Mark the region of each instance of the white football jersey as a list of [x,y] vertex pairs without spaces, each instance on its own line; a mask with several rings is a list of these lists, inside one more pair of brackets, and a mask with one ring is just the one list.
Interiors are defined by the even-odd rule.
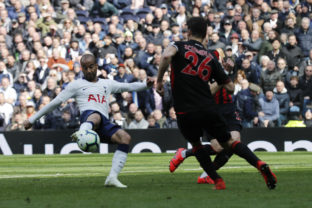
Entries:
[[81,113],[87,110],[93,110],[97,111],[101,113],[108,118],[109,106],[109,98],[110,94],[123,92],[126,91],[138,91],[142,90],[147,89],[146,83],[137,82],[131,83],[123,83],[108,79],[100,79],[96,82],[90,82],[84,79],[78,79],[68,84],[64,90],[50,103],[39,111],[28,120],[32,123],[48,112],[52,111],[56,107],[63,102],[67,101],[70,98],[75,98]]

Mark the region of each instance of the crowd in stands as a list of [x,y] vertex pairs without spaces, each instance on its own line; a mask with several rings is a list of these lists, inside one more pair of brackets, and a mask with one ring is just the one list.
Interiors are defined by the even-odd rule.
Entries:
[[[99,67],[98,77],[108,79],[113,79],[119,82],[127,82],[144,81],[147,76],[156,76],[162,52],[172,41],[187,40],[186,21],[193,16],[203,16],[208,22],[206,45],[209,50],[218,50],[221,64],[226,64],[225,70],[235,83],[234,101],[244,127],[312,126],[312,30],[311,26],[312,10],[312,0],[146,0],[0,0],[0,130],[23,130],[23,121],[47,104],[65,88],[68,83],[83,77],[80,64],[82,54],[90,52],[96,56]],[[110,97],[110,120],[126,129],[167,128],[177,128],[176,116],[172,104],[170,72],[165,74],[164,95],[160,96],[154,87],[143,92],[126,92]],[[76,129],[79,125],[79,110],[74,100],[70,100],[36,122],[33,129]]]

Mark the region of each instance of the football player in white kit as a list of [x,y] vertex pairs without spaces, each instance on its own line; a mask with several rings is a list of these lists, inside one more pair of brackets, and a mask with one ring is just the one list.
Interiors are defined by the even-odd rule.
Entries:
[[[34,115],[24,122],[25,129],[31,128],[33,123],[41,117],[54,109],[62,103],[66,101],[70,98],[75,98],[80,110],[80,130],[87,130],[92,129],[98,133],[102,142],[119,144],[115,152],[112,161],[112,166],[109,175],[105,181],[105,186],[111,186],[121,188],[126,188],[127,186],[121,183],[117,178],[125,164],[127,157],[131,138],[129,134],[118,126],[110,122],[108,118],[109,104],[109,95],[113,93],[119,93],[125,91],[137,91],[146,89],[153,86],[154,81],[151,77],[147,79],[146,83],[135,82],[133,83],[123,83],[107,79],[100,79],[96,77],[98,68],[95,57],[91,54],[86,54],[81,57],[81,64],[84,77],[85,78],[76,80],[67,85],[65,89],[56,97],[51,102],[45,106]],[[77,139],[76,132],[72,136],[73,140]]]

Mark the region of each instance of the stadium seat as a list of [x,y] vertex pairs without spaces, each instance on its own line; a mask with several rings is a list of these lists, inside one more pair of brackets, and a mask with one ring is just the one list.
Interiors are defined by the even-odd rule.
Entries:
[[100,23],[102,25],[103,24],[107,24],[106,19],[105,18],[97,17],[96,18],[92,18],[93,23]]
[[81,24],[86,25],[86,23],[91,19],[88,17],[78,16],[78,20],[79,20]]
[[125,8],[127,9],[123,9],[120,14],[120,18],[123,19],[124,23],[125,22],[130,19],[135,20],[135,14],[133,10],[131,9]]
[[144,19],[148,13],[151,13],[151,10],[148,8],[143,8],[139,9],[136,13],[136,16],[140,18],[140,19]]
[[79,10],[75,11],[77,16],[78,17],[89,17],[89,12],[88,11]]

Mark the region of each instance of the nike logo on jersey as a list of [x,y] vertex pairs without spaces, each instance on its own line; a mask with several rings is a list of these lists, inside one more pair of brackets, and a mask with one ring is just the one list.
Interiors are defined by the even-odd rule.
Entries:
[[83,91],[87,89],[88,88],[84,88],[82,89]]

